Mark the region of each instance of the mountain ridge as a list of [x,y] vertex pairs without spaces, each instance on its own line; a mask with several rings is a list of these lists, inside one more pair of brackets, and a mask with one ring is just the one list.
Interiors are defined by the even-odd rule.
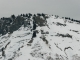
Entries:
[[[25,16],[24,19],[20,17],[16,18],[18,19],[17,21],[13,20],[12,27],[13,28],[17,28],[15,29],[10,30],[5,34],[1,35],[0,38],[0,59],[3,60],[79,60],[80,58],[80,47],[79,49],[80,43],[79,44],[80,38],[80,21],[72,19],[69,20],[68,18],[64,19],[66,18],[60,18],[57,16],[53,16],[42,14],[43,15],[37,14],[39,15],[34,15],[34,16],[30,14],[27,19]],[[22,20],[20,21],[19,19],[21,18]],[[4,27],[3,29],[5,29]],[[14,16],[13,17],[14,19]]]

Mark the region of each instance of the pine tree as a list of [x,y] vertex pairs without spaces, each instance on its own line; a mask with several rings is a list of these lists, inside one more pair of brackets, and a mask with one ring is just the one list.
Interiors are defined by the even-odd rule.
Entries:
[[26,14],[26,17],[28,17],[28,14]]
[[11,18],[15,19],[15,15],[13,15],[15,14],[11,15]]

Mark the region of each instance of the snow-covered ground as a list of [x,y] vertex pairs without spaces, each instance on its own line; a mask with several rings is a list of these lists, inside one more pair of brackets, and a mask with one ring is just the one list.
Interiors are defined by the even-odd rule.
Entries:
[[[77,22],[69,23],[69,21],[64,19],[58,18],[57,19],[53,16],[50,16],[47,20],[47,24],[46,26],[42,26],[42,27],[39,26],[35,29],[40,33],[37,33],[37,35],[34,39],[33,37],[33,42],[31,43],[27,43],[31,40],[33,32],[32,30],[31,32],[31,28],[27,27],[24,28],[23,26],[18,29],[19,30],[15,31],[11,34],[7,34],[3,36],[0,37],[0,60],[80,60],[80,24],[75,23]],[[41,33],[41,30],[45,31],[44,32],[44,34]],[[3,52],[2,50],[3,48]],[[31,22],[32,24],[32,21]],[[47,32],[49,33],[46,33]]]

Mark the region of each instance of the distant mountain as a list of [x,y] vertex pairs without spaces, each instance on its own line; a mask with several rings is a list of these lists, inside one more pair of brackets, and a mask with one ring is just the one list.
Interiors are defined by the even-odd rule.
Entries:
[[30,14],[22,14],[17,16],[13,15],[10,16],[12,17],[4,17],[0,19],[0,60],[80,60],[80,21],[78,20],[72,19],[68,17],[63,17],[61,18],[57,15],[53,16],[55,15],[50,15],[42,13],[43,14],[37,13],[39,14],[34,14],[28,13]]

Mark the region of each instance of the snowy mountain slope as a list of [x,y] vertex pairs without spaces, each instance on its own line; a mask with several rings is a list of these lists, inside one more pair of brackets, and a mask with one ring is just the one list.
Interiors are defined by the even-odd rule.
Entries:
[[[32,27],[33,29],[33,23],[32,25],[33,20],[32,17],[30,23],[32,24],[27,26],[29,27],[24,27],[23,25],[17,30],[12,33],[13,34],[8,34],[7,32],[7,34],[0,37],[0,60],[80,60],[80,46],[79,48],[80,44],[80,24],[78,24],[75,22],[70,21],[70,20],[58,18],[56,20],[55,16],[48,16],[50,17],[45,20],[48,22],[45,22],[45,26],[39,26],[35,29],[37,30],[32,30],[31,32]],[[34,31],[38,31],[38,33],[37,33],[35,38],[32,39],[32,36]],[[71,22],[73,23],[70,23]],[[30,42],[31,41],[33,42]]]

